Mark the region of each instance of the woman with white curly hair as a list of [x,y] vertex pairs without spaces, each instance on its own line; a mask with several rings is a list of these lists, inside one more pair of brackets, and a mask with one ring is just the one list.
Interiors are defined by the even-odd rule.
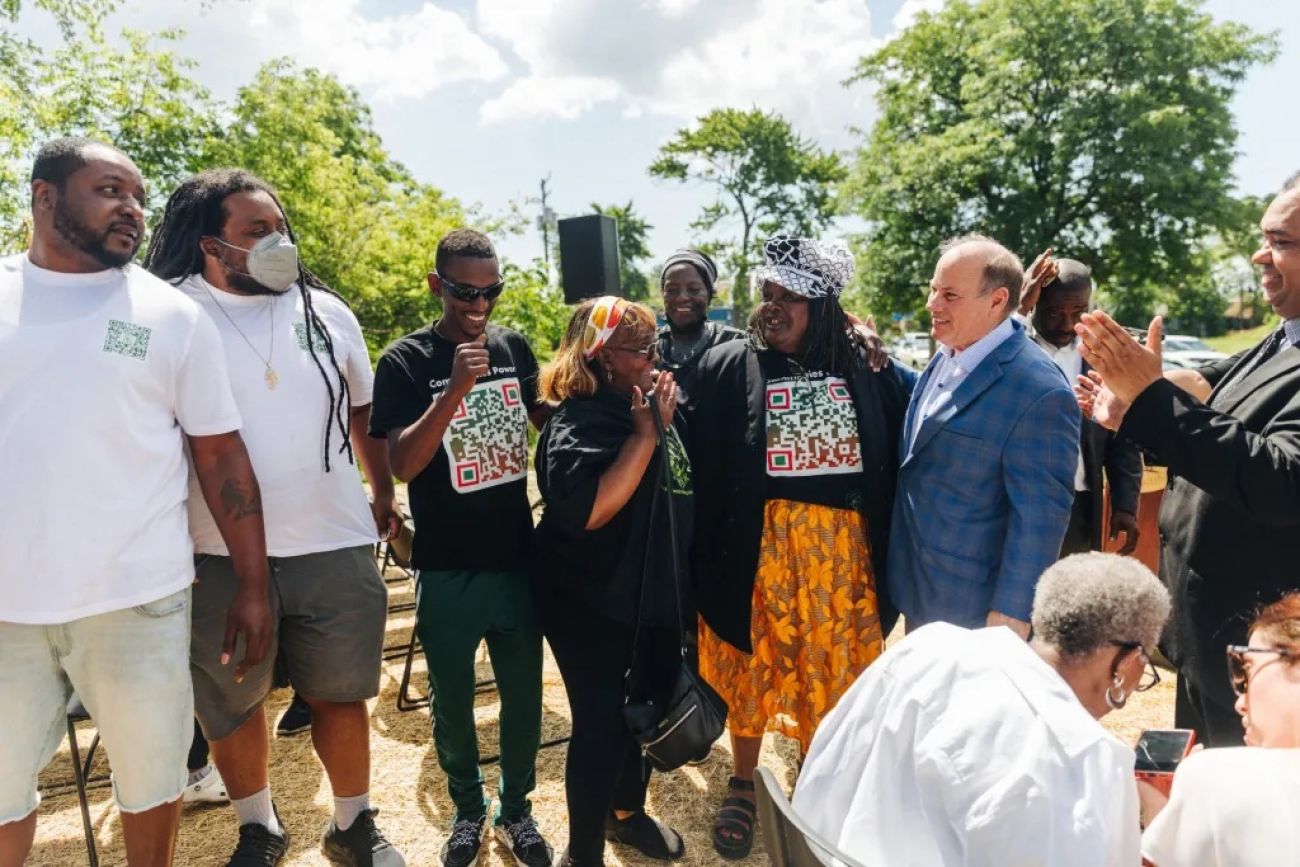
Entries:
[[1027,643],[1003,626],[969,630],[940,622],[922,627],[885,653],[855,684],[819,729],[795,791],[794,807],[815,830],[849,856],[867,864],[920,865],[1096,867],[1139,863],[1139,814],[1133,750],[1110,735],[1097,721],[1157,681],[1149,657],[1171,608],[1169,595],[1157,578],[1138,561],[1111,554],[1091,553],[1069,556],[1047,569],[1037,584],[1032,613],[1033,638]]

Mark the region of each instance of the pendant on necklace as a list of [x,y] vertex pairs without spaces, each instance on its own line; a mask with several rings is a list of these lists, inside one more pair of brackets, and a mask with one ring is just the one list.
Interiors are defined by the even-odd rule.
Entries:
[[273,390],[277,387],[279,379],[278,374],[268,365],[265,372],[264,377],[266,385],[269,390]]

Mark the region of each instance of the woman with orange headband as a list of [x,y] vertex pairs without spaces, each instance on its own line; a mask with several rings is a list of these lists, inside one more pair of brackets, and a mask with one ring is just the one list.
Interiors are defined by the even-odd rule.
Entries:
[[[678,833],[648,816],[644,809],[649,768],[623,718],[624,698],[666,706],[681,665],[682,632],[695,616],[689,595],[679,605],[667,521],[672,508],[678,532],[677,562],[685,568],[693,511],[691,470],[675,416],[678,393],[671,373],[655,371],[658,346],[654,315],[643,306],[608,296],[584,302],[576,309],[553,361],[541,369],[539,391],[545,400],[558,404],[539,441],[535,462],[545,508],[535,535],[535,586],[544,629],[567,689],[573,726],[566,764],[566,794],[570,833],[568,849],[560,863],[574,867],[601,866],[605,839],[623,843],[658,861],[682,858],[686,848]],[[654,489],[660,477],[654,409],[665,426],[672,491]],[[640,636],[633,640],[640,615]]]

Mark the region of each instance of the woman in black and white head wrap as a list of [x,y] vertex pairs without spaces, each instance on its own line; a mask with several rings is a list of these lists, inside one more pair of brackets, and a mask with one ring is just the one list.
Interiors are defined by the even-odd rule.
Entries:
[[679,391],[679,406],[685,414],[692,409],[689,394],[694,378],[695,368],[704,352],[711,347],[744,336],[742,331],[708,320],[707,313],[715,291],[717,268],[711,257],[697,250],[682,248],[671,255],[662,266],[660,281],[667,325],[659,330],[659,368],[673,372]]

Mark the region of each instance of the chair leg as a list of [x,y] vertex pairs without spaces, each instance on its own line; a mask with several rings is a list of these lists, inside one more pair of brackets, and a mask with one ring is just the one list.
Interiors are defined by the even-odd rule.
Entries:
[[[69,743],[74,775],[78,796],[89,863],[90,867],[98,867],[98,859],[89,812],[86,785],[86,773],[83,766],[77,741],[75,723],[72,719],[68,719],[67,724]],[[93,743],[86,760],[87,768],[93,756],[95,747]],[[98,742],[98,733],[94,740]]]
[[407,646],[402,676],[397,697],[397,709],[402,712],[410,711],[428,706],[430,700],[427,696],[420,698],[412,698],[409,694],[409,689],[414,656],[418,643],[418,638],[415,627],[412,627],[410,640]]

